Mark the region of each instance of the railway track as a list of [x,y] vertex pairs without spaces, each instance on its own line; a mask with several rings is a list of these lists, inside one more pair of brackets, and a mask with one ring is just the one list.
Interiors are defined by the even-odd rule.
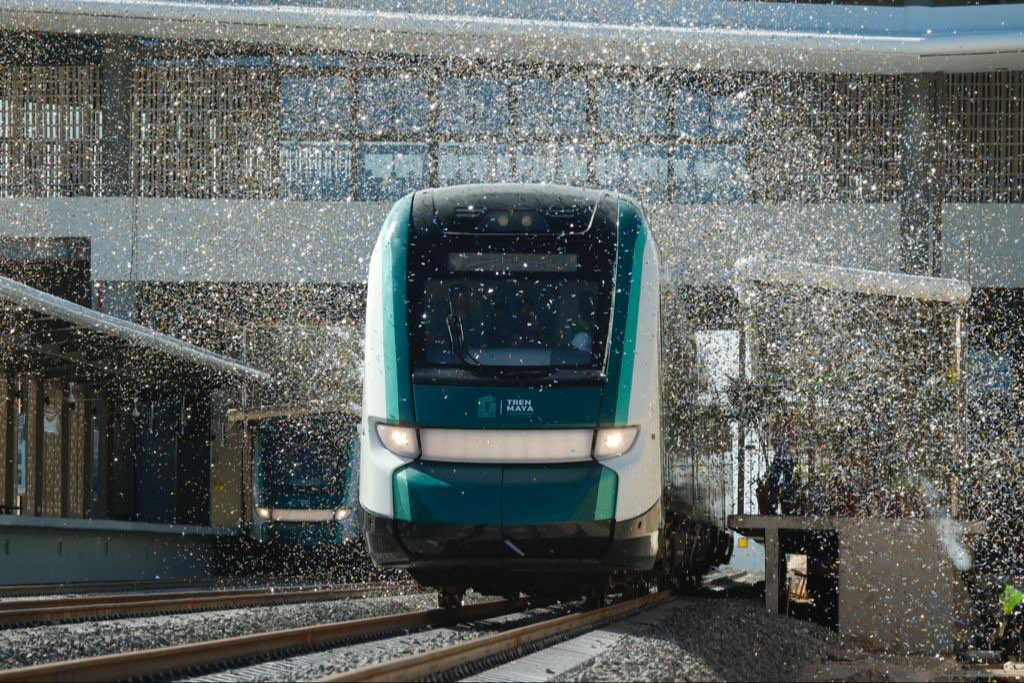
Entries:
[[[164,678],[183,672],[219,671],[292,656],[300,652],[319,651],[359,641],[384,638],[399,633],[492,619],[546,605],[551,601],[515,599],[480,603],[447,610],[425,610],[183,645],[57,662],[0,671],[0,683],[8,681],[91,681]],[[453,672],[463,675],[493,666],[667,601],[672,595],[663,592],[593,610],[544,619],[540,622],[477,638],[454,645],[357,669],[322,680],[331,681],[372,681],[417,680]]]
[[412,681],[430,679],[452,672],[461,678],[475,672],[510,660],[637,612],[663,603],[672,598],[671,592],[661,592],[592,610],[557,617],[489,636],[485,636],[432,651],[398,658],[390,661],[359,668],[341,674],[320,679],[320,683],[345,683],[357,681]]
[[480,603],[447,610],[438,609],[403,613],[231,638],[37,665],[0,671],[0,683],[8,681],[102,681],[166,677],[176,672],[205,670],[268,660],[277,655],[313,649],[420,628],[437,627],[492,618],[521,611],[540,602],[527,599],[515,599]]
[[0,587],[0,599],[59,594],[83,594],[166,590],[180,588],[236,588],[255,587],[253,581],[241,581],[229,579],[182,579],[158,580],[85,582],[7,585]]
[[411,585],[375,584],[364,584],[342,588],[262,588],[152,593],[136,593],[25,600],[0,603],[0,626],[26,625],[128,617],[155,614],[176,613],[304,602],[324,601],[378,596],[396,588],[411,588]]

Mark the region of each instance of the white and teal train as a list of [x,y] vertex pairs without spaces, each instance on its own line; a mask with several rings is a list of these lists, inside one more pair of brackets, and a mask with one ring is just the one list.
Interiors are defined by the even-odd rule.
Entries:
[[415,192],[395,203],[374,247],[368,274],[359,496],[368,548],[377,565],[406,567],[419,582],[440,589],[444,604],[470,588],[493,594],[525,592],[600,592],[619,583],[634,587],[655,577],[662,582],[696,572],[728,557],[723,534],[714,528],[698,531],[671,502],[661,426],[659,252],[640,208],[634,201],[611,192],[538,185],[473,185]]

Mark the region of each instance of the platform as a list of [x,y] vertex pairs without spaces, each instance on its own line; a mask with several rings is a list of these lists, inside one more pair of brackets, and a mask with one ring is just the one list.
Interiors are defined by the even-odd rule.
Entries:
[[869,647],[887,652],[936,654],[953,652],[963,637],[967,621],[968,594],[959,574],[971,563],[964,537],[984,532],[984,526],[976,523],[966,524],[952,520],[783,516],[730,516],[729,528],[765,544],[765,605],[768,612],[779,613],[785,609],[786,554],[820,554],[818,565],[833,573],[837,601],[836,624],[842,634],[855,637]]
[[217,568],[218,542],[234,539],[240,531],[233,529],[185,525],[45,517],[0,516],[0,585],[44,583],[168,579],[200,579],[214,576]]

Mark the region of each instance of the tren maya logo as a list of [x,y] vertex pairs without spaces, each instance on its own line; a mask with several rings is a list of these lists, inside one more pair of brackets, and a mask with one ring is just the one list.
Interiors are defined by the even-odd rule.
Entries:
[[477,404],[477,417],[481,419],[490,419],[499,416],[529,416],[535,413],[531,398],[510,398],[500,401],[492,395],[487,395],[479,398]]
[[478,398],[477,417],[483,419],[495,418],[497,414],[497,402],[496,397],[489,395]]

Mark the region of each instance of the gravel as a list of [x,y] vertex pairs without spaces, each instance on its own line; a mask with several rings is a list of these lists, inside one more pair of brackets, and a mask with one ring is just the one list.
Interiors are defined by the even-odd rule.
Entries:
[[466,641],[568,613],[574,606],[557,605],[455,626],[415,632],[331,649],[254,665],[191,679],[195,681],[292,681],[313,680],[405,656],[436,650]]
[[386,615],[405,611],[436,608],[436,597],[432,592],[408,595],[260,607],[62,625],[44,626],[0,631],[0,669],[106,654],[169,646],[353,619]]
[[800,680],[801,672],[809,662],[822,660],[836,645],[836,636],[832,631],[822,626],[788,617],[767,614],[760,600],[733,598],[684,597],[652,613],[657,618],[633,620],[619,624],[625,634],[614,646],[585,663],[551,679],[558,681],[761,681]]

